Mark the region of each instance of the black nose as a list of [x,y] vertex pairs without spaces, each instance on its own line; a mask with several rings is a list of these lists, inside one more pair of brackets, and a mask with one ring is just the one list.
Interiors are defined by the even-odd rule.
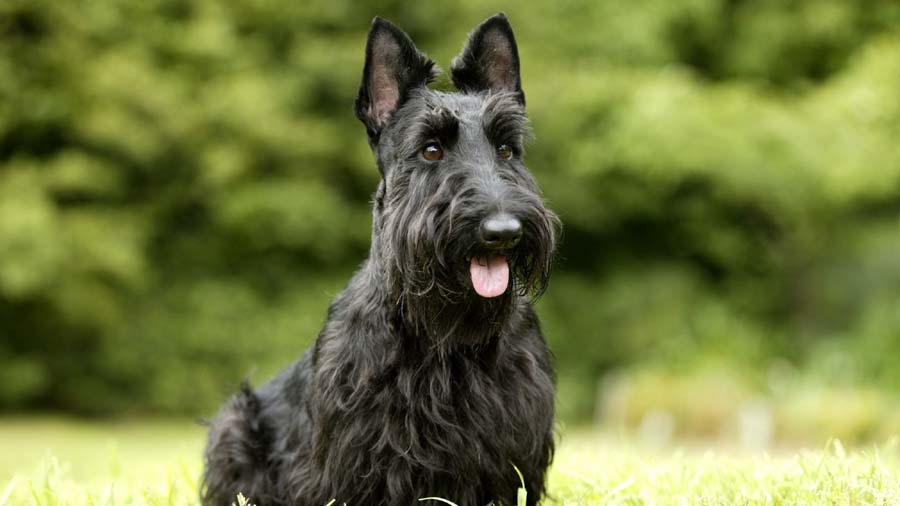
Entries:
[[522,226],[520,221],[508,213],[499,213],[490,216],[482,222],[480,229],[481,239],[485,246],[492,248],[510,248],[516,245],[522,237]]

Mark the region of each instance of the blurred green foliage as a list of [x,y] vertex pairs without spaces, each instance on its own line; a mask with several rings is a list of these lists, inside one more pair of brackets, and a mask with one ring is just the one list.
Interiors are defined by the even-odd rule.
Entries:
[[368,250],[369,199],[378,179],[362,127],[350,112],[362,66],[365,33],[375,13],[395,21],[446,68],[470,28],[495,11],[506,10],[515,26],[523,63],[523,82],[536,135],[526,159],[567,227],[556,275],[539,308],[558,363],[566,417],[591,413],[598,379],[608,371],[640,363],[686,371],[709,359],[754,371],[784,359],[829,383],[900,386],[900,234],[900,4],[892,0],[700,0],[460,2],[437,4],[381,0],[362,6],[350,1],[4,0],[0,5],[0,409],[65,409],[85,413],[149,411],[208,413],[247,372],[260,382],[313,341],[327,305]]

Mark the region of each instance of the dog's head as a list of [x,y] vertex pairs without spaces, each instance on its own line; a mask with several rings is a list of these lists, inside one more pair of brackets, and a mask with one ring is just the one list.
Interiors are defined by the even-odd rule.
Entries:
[[457,93],[430,90],[427,85],[438,73],[435,63],[419,52],[405,32],[379,17],[374,20],[368,38],[364,71],[355,112],[365,126],[382,178],[375,196],[373,245],[387,267],[387,278],[397,292],[408,316],[434,323],[443,314],[458,323],[460,310],[473,317],[482,314],[496,320],[520,296],[541,294],[548,280],[560,222],[545,206],[536,183],[524,164],[524,144],[530,135],[521,85],[518,52],[512,29],[505,15],[498,13],[474,29],[465,47],[450,68]]

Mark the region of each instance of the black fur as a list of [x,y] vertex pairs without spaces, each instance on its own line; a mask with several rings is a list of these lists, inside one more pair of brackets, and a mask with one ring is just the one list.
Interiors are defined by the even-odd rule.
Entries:
[[[519,481],[514,465],[523,473],[530,506],[543,497],[545,473],[553,455],[554,381],[550,356],[531,303],[543,291],[548,280],[559,227],[558,218],[544,207],[539,189],[523,163],[523,144],[529,135],[515,42],[507,20],[501,13],[475,29],[467,46],[452,67],[459,93],[443,93],[426,88],[436,68],[400,29],[376,17],[366,47],[366,63],[355,111],[366,127],[382,178],[374,197],[372,244],[369,257],[329,307],[327,321],[313,348],[256,392],[246,387],[231,400],[211,424],[202,497],[204,506],[229,506],[239,491],[261,506],[323,506],[333,499],[351,506],[413,506],[423,497],[440,496],[463,506],[514,505]],[[518,244],[503,251],[510,269],[510,285],[501,296],[486,299],[475,293],[469,271],[470,259],[494,253],[479,236],[479,227],[487,217],[502,211],[521,221],[523,233]],[[436,162],[424,159],[421,149],[430,142],[440,145],[444,157]],[[501,143],[511,147],[513,155],[507,160],[497,154]]]

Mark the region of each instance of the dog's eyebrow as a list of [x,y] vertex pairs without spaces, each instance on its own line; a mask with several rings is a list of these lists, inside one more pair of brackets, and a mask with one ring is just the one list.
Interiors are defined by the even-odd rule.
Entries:
[[487,137],[496,144],[511,144],[515,147],[521,149],[523,141],[531,137],[530,124],[524,109],[512,93],[498,93],[490,96],[486,101],[483,107],[483,115],[482,124]]
[[452,144],[457,138],[459,126],[459,120],[449,109],[442,107],[436,107],[420,114],[410,126],[404,144],[405,152],[417,152],[426,141],[437,140],[446,145]]

